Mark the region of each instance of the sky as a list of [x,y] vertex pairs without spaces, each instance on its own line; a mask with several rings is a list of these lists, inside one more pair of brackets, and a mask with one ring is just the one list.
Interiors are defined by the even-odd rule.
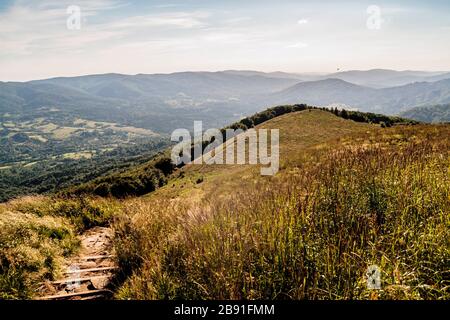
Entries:
[[382,68],[401,70],[419,70],[442,71],[450,70],[450,1],[377,1],[364,1],[224,0],[220,1],[208,0],[139,1],[123,0],[0,0],[0,81],[22,81],[54,77],[104,73],[166,73],[182,71],[213,71],[233,69],[241,70],[280,71],[302,73],[318,72],[322,73],[348,70]]

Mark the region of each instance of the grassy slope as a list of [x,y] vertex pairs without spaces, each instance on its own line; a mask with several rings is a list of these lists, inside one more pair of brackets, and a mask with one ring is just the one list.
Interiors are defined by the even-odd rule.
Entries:
[[[62,194],[71,195],[87,195],[110,196],[122,198],[147,194],[166,184],[172,175],[175,167],[171,162],[169,148],[166,151],[161,153],[151,161],[140,166],[136,166],[122,172],[116,172],[80,185],[76,185],[62,191]],[[350,119],[356,122],[363,123],[379,124],[382,127],[389,127],[393,125],[403,124],[404,125],[417,124],[417,122],[396,117],[391,117],[378,114],[368,113],[363,113],[355,111],[321,109],[303,104],[297,104],[295,105],[289,105],[277,106],[258,113],[230,125],[226,128],[245,130],[286,114],[308,110],[323,111],[327,111],[344,119]],[[303,124],[320,137],[322,135],[321,130],[317,131],[311,123],[317,122],[320,129],[321,121],[321,117],[325,117],[323,121],[329,121],[333,117],[327,116],[322,112],[320,117],[312,117],[307,119]],[[338,127],[339,133],[342,133],[343,127]],[[297,124],[295,124],[293,134],[296,135],[295,128]],[[308,135],[306,138],[311,139]],[[348,127],[348,123],[344,127]]]
[[[341,137],[366,132],[379,127],[345,120],[325,111],[317,110],[312,110],[286,114],[259,125],[257,128],[270,129],[280,129],[280,174],[286,169],[292,168],[304,155],[305,149],[316,148],[328,141],[333,141]],[[251,185],[261,179],[271,179],[260,176],[260,166],[240,165],[189,165],[177,172],[174,179],[165,186],[148,195],[148,200],[163,198],[187,198],[191,200],[206,197],[220,197],[240,189],[245,190],[246,186]],[[203,182],[198,184],[199,179]]]
[[[286,298],[331,299],[367,298],[402,299],[447,298],[445,274],[449,256],[448,209],[449,205],[448,158],[450,127],[421,125],[386,128],[344,120],[318,110],[284,115],[261,125],[265,128],[279,128],[281,133],[281,171],[274,177],[260,177],[258,167],[242,166],[185,166],[167,185],[147,196],[130,200],[125,204],[124,215],[116,221],[116,248],[122,269],[128,277],[118,292],[117,298],[155,299],[159,298],[248,299]],[[365,272],[370,264],[378,264],[382,271],[383,291],[372,292],[366,289]]]

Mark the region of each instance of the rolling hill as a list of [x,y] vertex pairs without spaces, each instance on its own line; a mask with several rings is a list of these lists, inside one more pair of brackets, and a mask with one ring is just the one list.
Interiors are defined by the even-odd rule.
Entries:
[[432,104],[446,103],[450,102],[450,79],[447,79],[434,82],[419,82],[390,88],[376,89],[353,84],[339,79],[327,79],[325,80],[302,82],[284,90],[271,95],[269,101],[273,101],[289,104],[301,100],[309,104],[318,105],[328,105],[333,103],[344,104],[350,108],[354,108],[363,111],[377,112],[387,114],[397,114],[417,106]]
[[361,106],[361,102],[374,95],[376,91],[375,89],[357,85],[338,79],[327,79],[325,80],[311,81],[299,83],[278,93],[273,94],[272,99],[282,103],[290,104],[294,101],[299,101],[298,99],[312,105],[327,105],[335,103],[342,103],[353,107],[357,107]]
[[[77,250],[76,231],[112,224],[119,280],[113,288],[116,299],[411,299],[438,299],[447,297],[445,281],[448,231],[445,212],[448,207],[448,153],[450,127],[446,125],[397,125],[386,129],[377,125],[347,120],[325,111],[308,109],[303,111],[284,114],[258,124],[256,128],[280,129],[280,172],[274,176],[261,176],[258,165],[188,165],[169,173],[165,185],[144,196],[123,199],[80,197],[71,198],[45,197],[19,199],[0,206],[0,238],[7,248],[0,250],[1,263],[7,262],[8,274],[0,273],[0,295],[12,299],[19,291],[23,299],[38,294],[36,284],[56,274],[59,261],[70,258]],[[372,292],[364,284],[367,267],[375,264],[382,270],[383,290]],[[11,252],[26,252],[33,248],[34,255],[12,255]],[[51,242],[46,234],[54,235]],[[54,261],[50,266],[43,261]]]
[[[442,156],[448,152],[449,126],[397,126],[385,129],[370,124],[353,122],[319,110],[307,110],[301,112],[285,114],[260,124],[257,128],[280,129],[280,171],[275,177],[261,177],[258,166],[220,165],[189,165],[177,171],[165,186],[144,197],[129,199],[124,206],[125,213],[115,224],[120,265],[128,274],[127,280],[118,288],[116,297],[122,299],[375,299],[423,299],[445,296],[445,286],[440,279],[445,274],[446,236],[443,208],[448,207],[448,185],[433,183],[447,179],[448,158]],[[377,264],[383,271],[383,290],[374,296],[362,284],[367,266]],[[420,176],[428,183],[410,183]],[[417,205],[417,198],[427,202],[424,206]],[[433,197],[425,196],[433,191]],[[431,287],[423,287],[424,281]]]
[[[176,128],[187,127],[194,120],[203,120],[209,127],[220,127],[241,117],[259,111],[270,105],[303,101],[310,104],[323,105],[340,103],[365,111],[373,111],[388,114],[396,114],[409,108],[426,104],[440,104],[449,102],[449,85],[448,74],[411,71],[402,72],[390,70],[349,71],[321,76],[317,76],[277,72],[267,73],[252,71],[236,71],[231,70],[220,72],[184,72],[169,74],[145,74],[131,75],[109,74],[39,80],[22,83],[14,82],[0,82],[0,122],[4,121],[5,115],[24,121],[38,117],[47,117],[49,108],[63,116],[77,117],[94,121],[103,121],[149,129],[159,133],[169,133]],[[383,88],[376,90],[369,85],[370,80],[384,83]],[[396,82],[403,85],[392,86],[388,79],[403,77],[405,82]],[[426,78],[434,81],[426,82]]]
[[404,85],[416,82],[433,82],[450,78],[450,73],[442,71],[430,72],[432,71],[416,71],[410,70],[400,71],[385,69],[373,69],[369,70],[351,70],[325,74],[311,73],[295,73],[275,72],[265,73],[253,71],[235,70],[228,70],[224,72],[245,75],[259,75],[272,77],[291,78],[303,81],[314,81],[330,79],[338,79],[358,85],[374,88],[384,88]]

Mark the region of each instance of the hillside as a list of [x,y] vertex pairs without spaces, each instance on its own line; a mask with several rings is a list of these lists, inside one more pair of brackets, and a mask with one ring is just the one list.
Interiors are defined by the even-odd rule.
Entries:
[[419,107],[414,108],[401,113],[401,116],[406,118],[413,119],[419,121],[431,123],[444,122],[450,122],[450,104],[442,104],[444,105],[439,105]]
[[[143,198],[129,200],[125,205],[125,214],[116,225],[119,263],[129,273],[129,278],[119,289],[117,297],[144,299],[179,298],[224,299],[299,299],[369,298],[370,294],[362,284],[368,264],[378,264],[383,270],[384,290],[379,293],[382,299],[445,297],[442,280],[445,268],[442,258],[449,255],[445,244],[448,233],[442,219],[448,206],[448,184],[434,184],[430,182],[447,180],[448,159],[440,156],[448,152],[448,126],[400,126],[384,129],[371,125],[344,120],[322,111],[314,110],[280,116],[263,124],[259,128],[281,128],[281,171],[274,177],[261,177],[258,169],[252,166],[190,165],[182,169],[166,186]],[[429,289],[422,287],[423,282],[431,285]],[[427,182],[416,180],[420,174]]]
[[[68,259],[77,252],[76,234],[95,226],[113,225],[118,280],[114,285],[115,298],[122,299],[244,299],[416,299],[447,298],[445,277],[448,248],[447,208],[449,207],[448,158],[450,126],[446,125],[396,125],[385,129],[378,125],[352,121],[321,110],[305,110],[284,114],[258,124],[257,128],[280,129],[280,172],[275,176],[261,177],[258,165],[188,165],[166,176],[166,183],[147,195],[123,199],[82,197],[68,198],[24,198],[0,206],[1,240],[6,246],[1,249],[0,293],[4,297],[15,297],[19,291],[23,297],[35,295],[36,282],[57,276],[61,259]],[[375,293],[368,290],[364,282],[367,266],[377,264],[382,270],[383,289]],[[13,258],[13,250],[23,253],[34,250],[33,260]],[[52,234],[52,243],[38,242],[47,234]],[[14,234],[20,229],[25,238]]]
[[[290,114],[284,114],[260,125],[256,128],[272,129],[276,128],[280,129],[280,170],[279,175],[283,175],[297,165],[305,155],[305,150],[319,146],[324,143],[335,140],[345,136],[360,133],[372,129],[371,125],[346,120],[339,118],[328,112],[319,110],[311,110]],[[171,181],[166,185],[147,197],[149,201],[163,197],[173,199],[185,198],[189,202],[220,198],[225,198],[247,188],[264,179],[260,174],[260,167],[249,165],[188,165],[176,174],[175,185],[171,185]]]
[[[172,174],[179,166],[173,165],[170,154],[170,150],[166,150],[147,163],[140,166],[131,167],[130,169],[112,173],[100,177],[79,185],[74,184],[72,187],[62,190],[61,194],[72,196],[94,195],[101,196],[111,196],[119,198],[142,195],[155,190],[169,182]],[[242,130],[246,130],[254,128],[263,123],[278,117],[301,111],[319,111],[330,113],[343,119],[350,120],[360,123],[369,123],[386,127],[390,127],[394,125],[407,125],[416,124],[416,121],[395,117],[378,114],[334,109],[319,108],[302,104],[295,105],[284,105],[271,108],[240,120],[222,129],[222,141],[226,140],[224,133],[225,129]],[[201,148],[205,150],[209,143],[204,141]],[[191,144],[191,155],[194,148]]]
[[174,129],[192,126],[193,120],[202,120],[207,126],[220,127],[238,119],[243,115],[256,111],[261,104],[255,102],[262,93],[277,91],[296,83],[296,79],[284,78],[277,74],[275,78],[263,73],[243,75],[220,72],[183,72],[170,74],[133,75],[107,74],[73,77],[64,77],[25,82],[0,82],[0,202],[25,194],[50,192],[72,184],[86,182],[111,171],[144,162],[169,144],[168,136]]

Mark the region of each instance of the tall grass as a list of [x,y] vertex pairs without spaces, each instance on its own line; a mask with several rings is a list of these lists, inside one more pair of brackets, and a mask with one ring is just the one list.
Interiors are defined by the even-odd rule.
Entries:
[[[299,163],[297,169],[266,181],[262,180],[252,188],[238,190],[225,199],[213,198],[200,203],[181,203],[165,200],[151,204],[139,199],[128,205],[128,214],[115,221],[116,247],[121,265],[125,267],[127,279],[118,291],[117,298],[152,299],[373,299],[449,299],[450,199],[449,168],[449,127],[420,126],[412,128],[387,128],[383,135],[339,143],[311,153],[308,161]],[[381,268],[382,290],[370,291],[365,283],[367,266],[376,264]]]
[[56,217],[45,217],[41,218],[34,215],[14,212],[1,212],[0,217],[0,299],[25,299],[30,298],[34,295],[39,283],[46,279],[51,279],[59,273],[63,257],[72,254],[78,247],[79,243],[71,227],[64,218]]
[[77,234],[97,225],[106,226],[119,209],[117,201],[104,199],[88,199],[84,198],[64,199],[39,196],[25,197],[0,205],[0,299],[30,299],[37,295],[39,286],[46,280],[53,280],[61,273],[64,259],[78,251],[80,243]]
[[120,209],[119,201],[107,198],[79,197],[66,198],[50,197],[24,197],[10,202],[9,205],[13,211],[32,214],[40,217],[49,216],[62,217],[67,218],[74,227],[76,232],[80,233],[95,226],[107,226],[112,219],[114,214]]

